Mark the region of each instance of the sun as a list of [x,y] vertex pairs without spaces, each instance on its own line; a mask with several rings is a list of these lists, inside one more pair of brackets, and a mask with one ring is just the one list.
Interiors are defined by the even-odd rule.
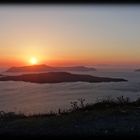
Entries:
[[38,61],[36,57],[32,57],[30,60],[30,62],[33,66],[34,65],[38,63]]

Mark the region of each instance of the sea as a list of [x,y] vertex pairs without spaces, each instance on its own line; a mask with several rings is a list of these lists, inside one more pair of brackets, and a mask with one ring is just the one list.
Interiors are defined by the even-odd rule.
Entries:
[[[0,81],[0,111],[11,112],[19,113],[23,113],[27,115],[38,114],[42,114],[47,113],[52,111],[57,113],[58,109],[62,110],[71,108],[71,102],[76,101],[81,98],[85,99],[85,103],[94,103],[98,101],[99,99],[110,98],[115,98],[120,96],[129,97],[131,101],[132,100],[135,100],[140,97],[140,72],[136,72],[132,69],[128,70],[119,70],[101,69],[101,70],[86,72],[70,72],[72,73],[89,74],[95,76],[109,77],[118,78],[123,78],[129,80],[126,82],[103,82],[99,83],[77,82],[69,82],[48,84],[40,84],[27,82],[17,81],[19,82],[11,81]],[[1,74],[5,74],[2,69],[1,70]],[[9,73],[9,75],[13,75],[11,74]]]

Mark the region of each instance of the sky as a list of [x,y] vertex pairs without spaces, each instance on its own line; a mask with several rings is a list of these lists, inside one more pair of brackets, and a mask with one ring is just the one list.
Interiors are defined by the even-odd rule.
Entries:
[[131,5],[127,6],[119,5],[115,6],[111,5],[54,5],[12,5],[3,6],[1,4],[0,9],[0,66],[17,66],[30,65],[33,57],[37,60],[38,64],[46,64],[56,66],[80,65],[97,66],[115,67],[126,66],[130,67],[133,66],[140,66],[140,5]]

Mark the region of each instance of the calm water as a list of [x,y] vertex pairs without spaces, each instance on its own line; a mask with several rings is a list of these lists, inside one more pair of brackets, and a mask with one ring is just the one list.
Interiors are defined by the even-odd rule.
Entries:
[[140,96],[140,72],[128,71],[111,71],[108,70],[104,71],[88,72],[88,75],[89,74],[97,76],[116,77],[124,78],[128,80],[128,82],[122,82],[114,83],[116,82],[106,83],[93,83],[79,82],[69,83],[47,84],[39,84],[24,82],[16,82],[12,81],[4,82],[0,81],[0,110],[9,111],[13,111],[18,113],[21,112],[26,114],[41,113],[45,113],[51,110],[56,111],[60,108],[64,109],[70,107],[70,102],[82,97],[86,99],[86,102],[91,103],[89,102],[94,102],[99,98],[103,98],[107,96],[114,97],[120,96],[123,95],[129,97],[133,100]]

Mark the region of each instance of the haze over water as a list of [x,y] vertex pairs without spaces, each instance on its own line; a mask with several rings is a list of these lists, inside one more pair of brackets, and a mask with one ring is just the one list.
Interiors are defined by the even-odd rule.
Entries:
[[[77,100],[79,98],[85,98],[87,103],[94,102],[98,99],[97,98],[116,97],[124,95],[126,97],[130,97],[131,100],[133,100],[139,97],[140,97],[140,85],[139,87],[140,81],[140,74],[139,72],[129,71],[111,71],[107,70],[105,71],[101,70],[93,72],[89,72],[88,74],[96,76],[104,76],[109,77],[124,78],[128,80],[128,82],[122,82],[114,83],[116,82],[102,83],[96,83],[78,82],[68,83],[46,84],[38,84],[26,82],[18,82],[10,81],[4,82],[0,81],[0,110],[11,111],[18,112],[16,113],[22,112],[26,114],[41,113],[45,113],[50,111],[50,110],[54,111],[58,111],[59,108],[63,109],[71,107],[70,106],[70,102],[73,101]],[[80,72],[83,73],[85,72]]]

